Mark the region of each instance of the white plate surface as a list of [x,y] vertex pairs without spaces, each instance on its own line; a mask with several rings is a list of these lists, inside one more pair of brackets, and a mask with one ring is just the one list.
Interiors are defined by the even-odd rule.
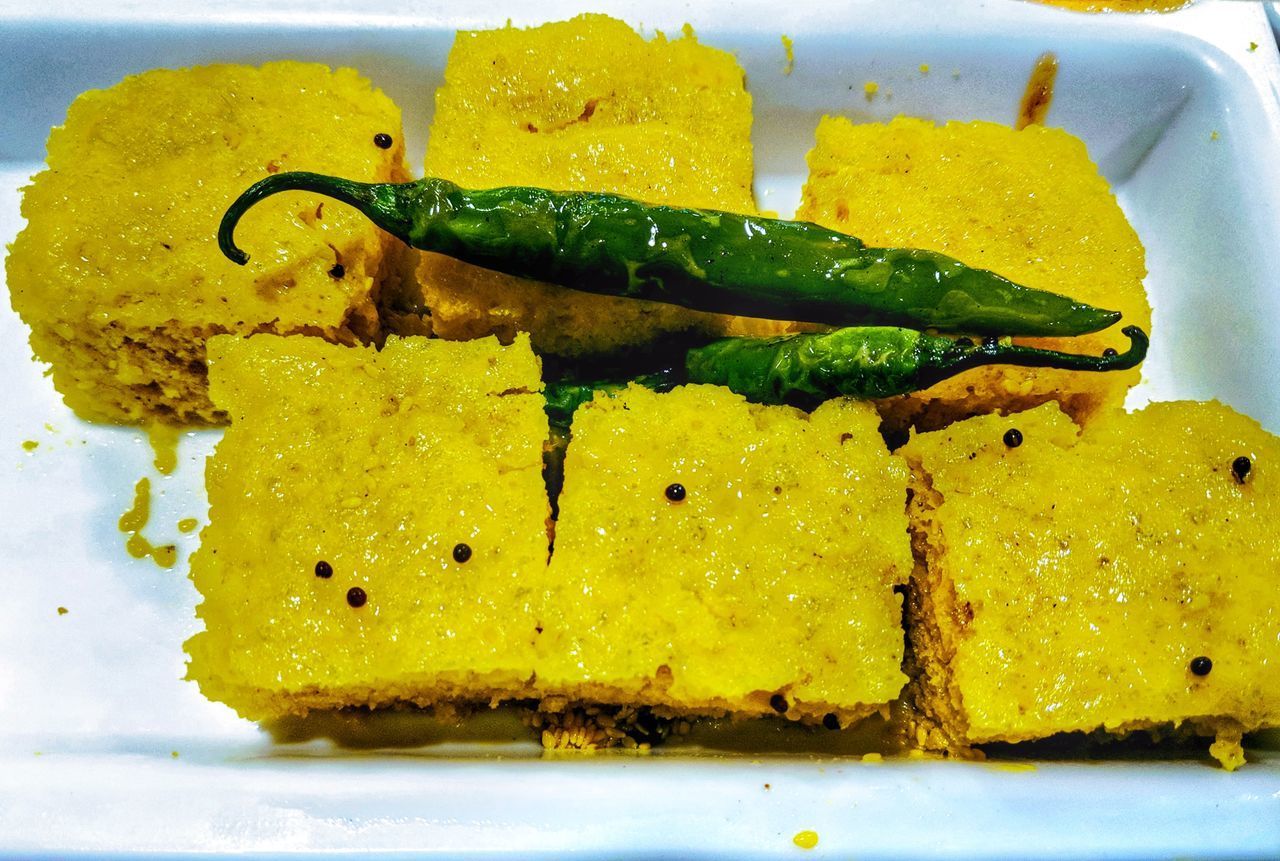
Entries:
[[[82,424],[65,409],[30,357],[25,326],[0,302],[0,705],[0,853],[412,851],[558,857],[570,852],[609,857],[767,856],[800,854],[791,837],[803,828],[819,832],[818,857],[1280,857],[1280,755],[1257,749],[1248,768],[1230,775],[1200,760],[1004,765],[795,756],[674,755],[543,760],[527,742],[462,743],[351,751],[320,743],[278,744],[183,682],[181,643],[192,631],[195,594],[182,572],[195,539],[175,531],[179,518],[205,515],[201,468],[217,433],[188,434],[175,476],[157,476],[145,438],[135,431]],[[1222,399],[1279,433],[1280,301],[1280,166],[1274,156],[1280,136],[1280,61],[1260,4],[1208,0],[1168,16],[1083,16],[1009,0],[856,2],[827,6],[746,2],[711,8],[667,1],[594,4],[638,24],[675,31],[688,19],[706,42],[738,52],[755,98],[758,183],[762,204],[787,214],[796,204],[815,122],[826,111],[877,120],[898,114],[1010,122],[1035,56],[1055,50],[1062,66],[1050,121],[1085,139],[1147,247],[1156,340],[1132,403],[1184,397]],[[411,154],[420,163],[431,104],[454,28],[564,18],[578,7],[521,0],[500,8],[374,5],[355,0],[318,9],[302,0],[256,4],[34,4],[5,1],[0,18],[0,243],[20,230],[17,190],[40,164],[45,136],[78,92],[148,68],[222,60],[310,59],[359,67],[404,107]],[[183,559],[170,571],[127,558],[116,522],[145,474],[158,494],[148,535],[180,544]],[[795,71],[783,76],[782,33],[795,40]],[[876,100],[863,97],[868,79],[881,84]]]

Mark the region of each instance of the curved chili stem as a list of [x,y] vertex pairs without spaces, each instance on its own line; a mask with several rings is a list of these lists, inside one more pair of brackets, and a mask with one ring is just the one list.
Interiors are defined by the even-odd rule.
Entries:
[[629,382],[664,391],[684,382],[722,385],[756,403],[808,406],[839,396],[869,399],[889,397],[924,389],[944,379],[980,365],[1005,364],[1083,371],[1115,371],[1136,367],[1145,357],[1150,342],[1144,330],[1132,325],[1122,331],[1131,341],[1126,352],[1100,356],[1072,354],[988,340],[978,343],[890,327],[855,327],[822,334],[792,335],[766,339],[728,338],[688,351],[683,371],[670,370],[628,381],[553,382],[546,385],[547,411],[554,426],[568,427],[575,409],[600,390],[611,394],[624,389]]
[[1057,336],[1077,335],[1105,328],[1119,320],[1119,313],[1090,306],[1058,294],[1026,288],[986,270],[972,268],[942,254],[918,249],[869,248],[856,238],[812,224],[715,211],[651,205],[616,195],[590,192],[558,192],[522,186],[467,191],[446,180],[429,178],[406,184],[367,184],[312,173],[290,172],[267,177],[246,190],[226,211],[217,235],[224,255],[242,265],[249,257],[234,243],[234,230],[243,213],[264,198],[284,191],[301,190],[327,195],[354,206],[379,226],[412,246],[506,273],[605,295],[664,302],[704,311],[843,326],[888,325],[982,334]]

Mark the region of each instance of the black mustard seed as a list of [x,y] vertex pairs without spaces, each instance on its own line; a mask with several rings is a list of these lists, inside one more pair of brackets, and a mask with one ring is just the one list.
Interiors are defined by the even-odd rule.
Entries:
[[327,561],[321,560],[315,564],[314,572],[317,577],[327,579],[333,576],[333,568]]
[[373,139],[374,144],[381,149],[389,149],[393,144],[393,139],[389,134],[383,133],[376,133]]
[[1239,456],[1233,460],[1231,467],[1233,474],[1238,482],[1243,483],[1251,471],[1252,467],[1252,463],[1250,458],[1246,456]]
[[345,275],[345,267],[340,263],[335,263],[328,273],[333,279],[342,279]]
[[462,564],[468,562],[472,555],[472,549],[465,543],[459,543],[454,546],[452,553],[453,558],[457,563]]
[[1206,676],[1211,672],[1213,664],[1210,658],[1206,656],[1197,656],[1190,661],[1189,668],[1192,673],[1197,676]]
[[829,730],[838,730],[840,727],[839,721],[836,715],[832,713],[827,713],[823,719],[823,726]]
[[773,710],[780,714],[786,713],[788,711],[789,705],[785,697],[780,694],[774,694],[770,700],[770,705]]
[[367,601],[367,595],[363,589],[359,587],[351,587],[347,593],[347,601],[350,606],[354,608],[359,608],[365,605]]
[[1021,445],[1023,441],[1023,435],[1017,428],[1010,428],[1003,436],[1003,441],[1008,448],[1015,448]]
[[672,502],[680,502],[684,501],[687,495],[685,487],[679,483],[672,483],[666,487],[664,492],[667,499]]

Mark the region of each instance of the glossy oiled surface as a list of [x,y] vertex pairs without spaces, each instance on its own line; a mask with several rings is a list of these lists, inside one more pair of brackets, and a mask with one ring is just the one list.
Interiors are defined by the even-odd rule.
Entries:
[[[900,602],[892,587],[907,580],[911,563],[903,503],[907,467],[883,447],[874,410],[864,404],[831,402],[809,416],[792,408],[755,406],[717,386],[687,386],[661,396],[640,388],[578,408],[568,451],[551,574],[568,599],[558,606],[539,645],[543,652],[540,685],[571,679],[625,691],[647,691],[643,700],[691,705],[704,703],[767,715],[773,693],[784,695],[790,716],[819,720],[828,712],[852,718],[892,699],[902,687]],[[684,499],[672,501],[666,489],[681,484]]]
[[[930,565],[936,578],[954,586],[955,608],[935,604],[944,641],[954,648],[950,690],[930,695],[961,701],[962,723],[949,729],[963,740],[1018,740],[1065,731],[1122,728],[1218,718],[1247,729],[1280,722],[1280,603],[1274,577],[1280,542],[1273,525],[1280,514],[1280,439],[1218,403],[1171,402],[1151,405],[1136,413],[1102,416],[1077,438],[1077,427],[1052,404],[1022,414],[977,418],[911,440],[905,456],[928,473],[937,508],[929,516]],[[1191,661],[1201,655],[1212,660],[1212,671],[1202,677],[1191,672]],[[1243,455],[1253,466],[1241,482],[1231,464]],[[1011,428],[1021,432],[1022,444],[1011,448],[1004,437]]]
[[[192,560],[192,576],[204,599],[197,612],[207,628],[187,645],[202,692],[255,719],[334,706],[449,699],[455,686],[464,698],[484,698],[488,689],[518,691],[532,673],[537,612],[545,590],[548,503],[540,469],[547,425],[540,394],[539,365],[524,339],[504,349],[493,338],[461,344],[425,339],[392,339],[382,351],[331,345],[314,338],[282,338],[268,335],[242,340],[223,336],[211,342],[212,394],[232,419],[206,474],[211,517]],[[361,588],[368,602],[353,608],[347,591]],[[457,544],[467,544],[471,556],[458,562]],[[332,576],[316,576],[319,561],[327,562]]]
[[[952,123],[940,126],[926,120],[899,118],[885,124],[853,124],[842,118],[827,118],[818,126],[816,148],[807,156],[810,171],[799,216],[860,237],[869,244],[927,248],[948,254],[970,265],[993,270],[1016,282],[1123,313],[1122,324],[1151,328],[1151,311],[1142,281],[1146,271],[1143,247],[1082,141],[1062,129],[1030,127],[1019,132],[997,123]],[[1140,375],[1138,370],[1097,375],[1004,366],[977,369],[885,406],[888,413],[905,419],[923,410],[939,418],[1028,406],[1053,398],[1062,399],[1074,414],[1086,415],[1104,402],[1119,404]],[[1069,339],[1017,339],[1021,343],[1096,355],[1108,346],[1123,351],[1128,344],[1117,326],[1105,331]]]
[[[254,259],[241,268],[222,256],[212,238],[225,207],[247,185],[273,172],[294,169],[326,170],[365,180],[390,180],[404,172],[400,110],[353,69],[332,71],[324,65],[281,62],[258,68],[236,65],[153,71],[79,96],[48,140],[48,169],[37,175],[22,199],[26,224],[5,264],[13,305],[33,329],[33,349],[54,367],[54,379],[72,407],[87,415],[121,422],[158,418],[188,422],[217,419],[205,393],[202,364],[205,338],[214,331],[297,331],[305,327],[337,340],[353,340],[374,315],[370,292],[386,240],[352,210],[309,194],[270,201],[245,219],[240,238]],[[372,140],[379,132],[394,136],[391,148],[379,148]]]

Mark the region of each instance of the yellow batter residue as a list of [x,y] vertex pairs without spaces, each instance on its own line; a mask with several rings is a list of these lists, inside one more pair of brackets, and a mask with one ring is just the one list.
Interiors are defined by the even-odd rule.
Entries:
[[178,427],[159,424],[154,424],[147,429],[148,436],[154,455],[154,466],[161,475],[171,475],[177,465],[177,454],[179,440],[183,430]]
[[814,830],[802,830],[793,837],[793,843],[797,846],[806,850],[815,848],[819,841],[819,835]]
[[1159,13],[1175,11],[1189,6],[1195,0],[1033,0],[1044,5],[1052,5],[1076,11],[1093,13],[1108,12],[1122,12]]
[[129,534],[125,547],[128,553],[135,558],[144,558],[149,557],[162,568],[170,568],[176,563],[177,551],[175,545],[152,545],[140,532],[146,526],[150,515],[150,480],[144,477],[136,483],[133,506],[120,517],[118,524],[119,531]]
[[781,41],[784,48],[786,60],[782,74],[790,76],[795,66],[794,43],[790,37],[785,34],[781,36]]
[[185,534],[193,532],[198,527],[198,520],[195,518],[184,518],[178,522],[177,526],[179,531]]
[[33,451],[38,448],[39,444],[36,440],[26,440],[22,442],[22,447],[25,451],[29,452]]

